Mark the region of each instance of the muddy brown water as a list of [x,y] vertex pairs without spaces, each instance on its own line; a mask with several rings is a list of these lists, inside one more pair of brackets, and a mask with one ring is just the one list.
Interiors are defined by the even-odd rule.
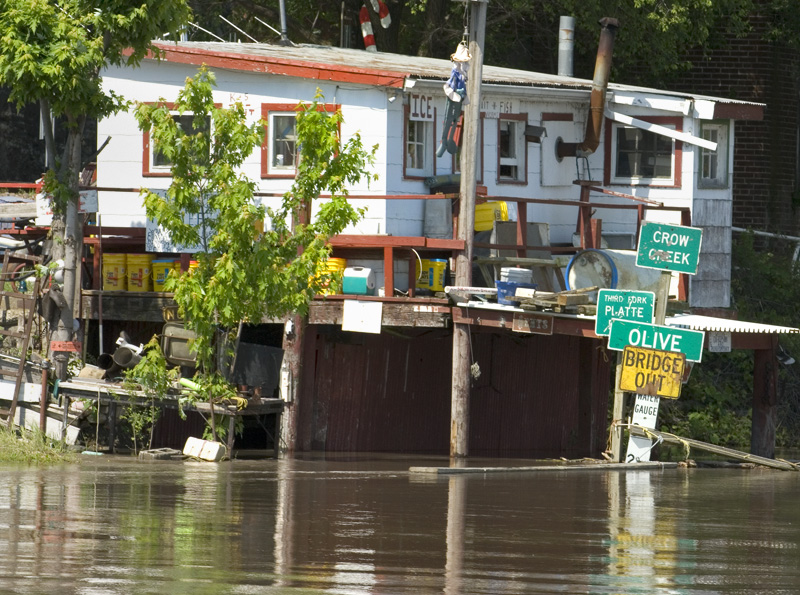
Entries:
[[329,459],[238,461],[221,463],[169,462],[140,463],[127,458],[93,457],[77,465],[51,468],[0,465],[0,592],[107,594],[149,593],[386,594],[419,593],[476,594],[524,593],[649,594],[784,594],[800,592],[800,473],[755,469],[673,469],[658,471],[583,471],[443,477],[409,474],[408,467],[446,465],[446,460],[364,456]]

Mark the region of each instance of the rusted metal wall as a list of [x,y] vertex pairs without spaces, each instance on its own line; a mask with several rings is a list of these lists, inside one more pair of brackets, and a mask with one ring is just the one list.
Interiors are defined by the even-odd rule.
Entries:
[[[314,386],[302,390],[299,436],[300,449],[336,451],[372,451],[448,453],[449,444],[452,337],[449,331],[430,331],[407,339],[388,334],[374,335],[343,333],[331,327],[311,326],[307,339],[314,342],[313,353],[307,352],[304,380]],[[482,373],[473,384],[470,409],[470,455],[569,457],[598,456],[605,446],[610,367],[595,341],[573,337],[479,332],[472,335],[473,356]]]

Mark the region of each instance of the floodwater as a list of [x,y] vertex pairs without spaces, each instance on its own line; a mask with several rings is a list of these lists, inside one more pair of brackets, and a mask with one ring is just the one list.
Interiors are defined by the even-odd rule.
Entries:
[[330,459],[238,461],[221,463],[175,462],[140,462],[124,457],[87,457],[79,464],[57,468],[0,465],[0,593],[128,594],[133,593],[399,594],[406,593],[486,594],[527,593],[610,594],[784,594],[800,592],[800,473],[755,469],[673,469],[658,471],[577,470],[440,477],[408,473],[409,467],[447,465],[440,459],[412,460],[378,455]]

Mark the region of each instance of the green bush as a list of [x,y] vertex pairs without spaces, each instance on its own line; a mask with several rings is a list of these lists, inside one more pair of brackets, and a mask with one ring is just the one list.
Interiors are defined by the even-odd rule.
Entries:
[[[753,352],[738,350],[730,353],[705,353],[702,362],[694,367],[690,380],[683,388],[680,399],[673,402],[663,399],[659,422],[662,430],[719,445],[748,450],[750,441],[753,381]],[[758,243],[752,233],[734,235],[731,290],[733,306],[741,320],[793,327],[798,326],[797,308],[800,303],[800,268],[792,259],[795,246],[793,242],[773,240]],[[779,345],[799,362],[792,365],[779,364],[777,445],[783,447],[800,447],[800,335],[779,335]]]

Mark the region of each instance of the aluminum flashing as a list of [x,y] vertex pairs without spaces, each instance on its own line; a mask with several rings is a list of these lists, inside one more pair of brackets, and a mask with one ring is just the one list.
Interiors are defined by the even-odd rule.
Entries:
[[666,325],[682,328],[704,331],[761,334],[791,334],[800,333],[800,329],[796,328],[772,325],[743,321],[698,315],[677,315],[666,319]]

